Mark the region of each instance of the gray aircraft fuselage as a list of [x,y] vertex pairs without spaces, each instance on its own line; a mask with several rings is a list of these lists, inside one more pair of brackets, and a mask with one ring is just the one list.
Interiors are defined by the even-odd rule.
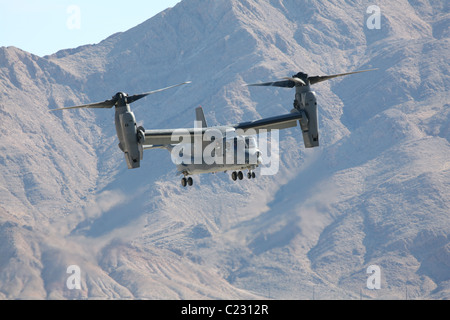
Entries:
[[[247,170],[251,171],[256,169],[262,162],[262,154],[258,147],[257,139],[253,137],[247,137],[237,136],[232,138],[224,138],[221,143],[211,142],[207,143],[203,142],[199,150],[195,150],[195,144],[179,145],[185,153],[179,158],[181,163],[177,164],[177,169],[179,173],[186,176],[199,174]],[[168,151],[174,152],[173,147]],[[174,156],[179,156],[179,154],[171,154]]]

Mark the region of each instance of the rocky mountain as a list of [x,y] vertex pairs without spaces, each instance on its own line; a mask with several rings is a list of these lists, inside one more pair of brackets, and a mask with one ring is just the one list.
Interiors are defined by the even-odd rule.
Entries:
[[[450,295],[450,193],[449,22],[449,3],[440,0],[380,1],[380,28],[370,29],[366,22],[373,17],[367,1],[326,2],[290,0],[187,0],[124,33],[115,34],[100,43],[62,51],[42,58],[13,47],[0,47],[0,149],[0,299],[348,299],[448,299]],[[117,145],[112,110],[83,110],[49,113],[48,109],[104,100],[117,92],[140,93],[189,80],[193,84],[148,97],[132,106],[139,122],[145,129],[192,127],[195,107],[202,105],[210,125],[233,123],[290,112],[295,92],[284,89],[243,87],[244,83],[275,80],[303,71],[316,76],[372,68],[379,70],[315,85],[320,107],[321,148],[304,149],[299,127],[280,132],[280,167],[279,174],[236,183],[226,174],[196,176],[194,188],[182,189],[167,151],[146,151],[141,169],[129,171]],[[381,268],[381,290],[366,289],[367,268],[374,264]],[[69,290],[66,285],[68,265],[81,267],[81,290]]]

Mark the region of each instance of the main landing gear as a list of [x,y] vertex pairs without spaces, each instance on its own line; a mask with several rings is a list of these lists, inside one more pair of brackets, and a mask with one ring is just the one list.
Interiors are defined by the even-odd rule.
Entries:
[[184,177],[183,179],[182,177],[181,183],[183,187],[190,186],[194,185],[193,184],[193,180],[192,177],[187,177],[189,178]]
[[[243,171],[235,172],[237,171],[233,172],[231,176],[232,176],[233,181],[237,181],[239,178],[239,180],[243,180],[244,176],[245,175],[241,172]],[[255,172],[251,171],[249,171],[247,175],[248,179],[255,179],[256,177],[256,176]]]

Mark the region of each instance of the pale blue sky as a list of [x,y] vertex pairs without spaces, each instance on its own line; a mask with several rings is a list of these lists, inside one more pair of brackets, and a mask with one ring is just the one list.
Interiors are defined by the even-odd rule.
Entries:
[[181,0],[130,0],[126,1],[112,0],[0,0],[0,46],[14,46],[37,55],[42,56],[54,53],[61,49],[74,48],[81,45],[97,43],[116,32],[125,31],[141,23],[169,7],[175,6]]

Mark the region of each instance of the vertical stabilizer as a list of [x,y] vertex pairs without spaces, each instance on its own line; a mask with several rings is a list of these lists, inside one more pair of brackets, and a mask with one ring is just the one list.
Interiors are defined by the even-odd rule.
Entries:
[[201,123],[203,129],[208,127],[204,114],[202,107],[198,107],[197,109],[196,107],[196,121]]

